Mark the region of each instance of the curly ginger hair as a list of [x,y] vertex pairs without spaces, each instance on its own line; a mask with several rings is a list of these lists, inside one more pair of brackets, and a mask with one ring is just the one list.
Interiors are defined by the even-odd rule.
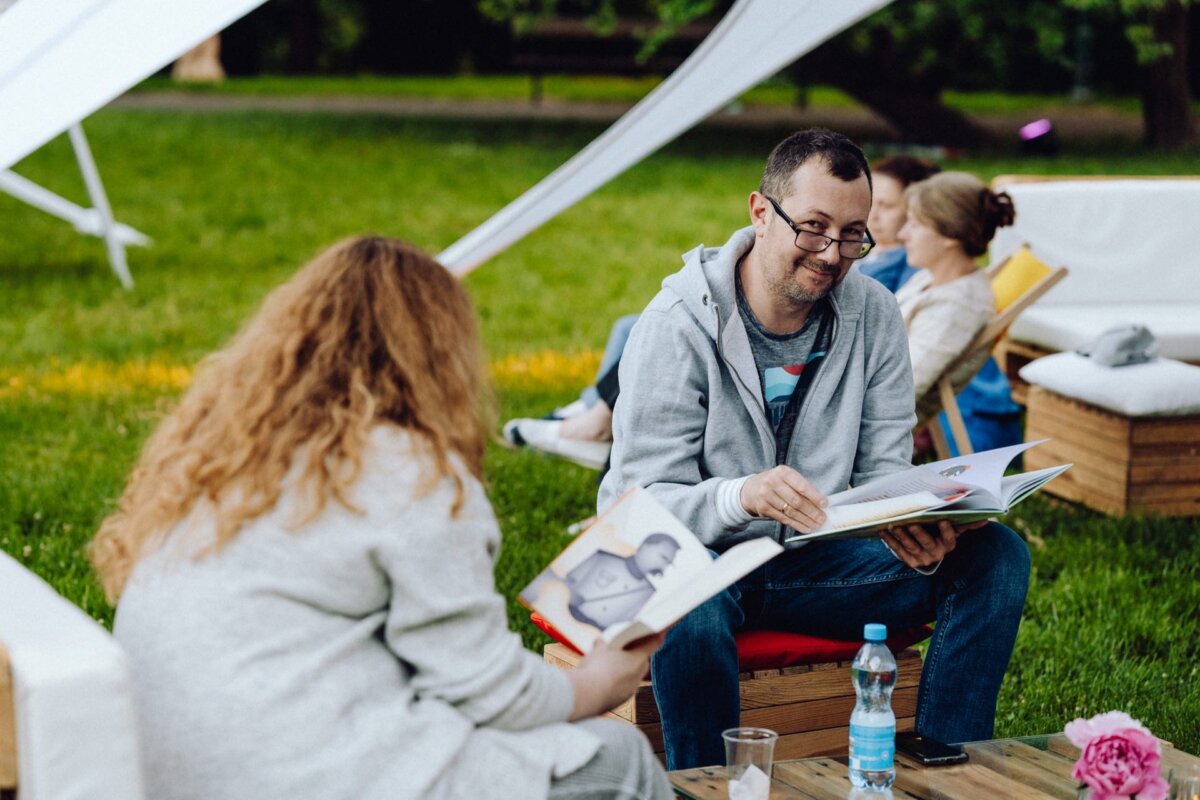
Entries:
[[146,443],[114,513],[104,520],[88,551],[110,601],[118,598],[137,562],[160,546],[166,533],[205,499],[217,509],[215,541],[201,555],[217,551],[235,536],[243,524],[272,509],[280,498],[283,480],[298,454],[305,454],[299,484],[308,503],[306,521],[317,517],[331,498],[354,511],[347,494],[361,473],[363,452],[372,426],[387,422],[406,429],[428,450],[436,470],[426,478],[430,489],[440,478],[450,478],[458,489],[452,513],[459,512],[465,489],[450,460],[456,454],[473,476],[480,479],[491,406],[473,310],[465,289],[443,266],[411,245],[386,237],[364,236],[343,240],[315,258],[267,298],[262,307],[225,349],[207,358],[198,369],[195,382]]

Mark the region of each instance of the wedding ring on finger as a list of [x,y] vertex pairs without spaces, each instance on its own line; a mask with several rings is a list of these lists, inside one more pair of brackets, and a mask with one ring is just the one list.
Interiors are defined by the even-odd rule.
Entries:
[[784,508],[783,506],[782,512],[785,516],[788,515],[789,509],[790,511],[790,504],[786,503],[785,502]]

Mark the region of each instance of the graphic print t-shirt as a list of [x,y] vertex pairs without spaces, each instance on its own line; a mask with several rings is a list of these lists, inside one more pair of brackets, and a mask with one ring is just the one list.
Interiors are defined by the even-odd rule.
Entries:
[[[806,370],[815,369],[825,354],[827,342],[820,347],[816,346],[819,332],[826,326],[821,325],[829,311],[824,300],[814,306],[802,328],[792,333],[776,334],[769,331],[757,320],[744,297],[739,279],[737,286],[738,307],[747,331],[758,371],[765,404],[765,410],[778,439],[780,434],[793,423],[800,402],[792,404],[792,398]],[[781,425],[787,419],[789,426]]]

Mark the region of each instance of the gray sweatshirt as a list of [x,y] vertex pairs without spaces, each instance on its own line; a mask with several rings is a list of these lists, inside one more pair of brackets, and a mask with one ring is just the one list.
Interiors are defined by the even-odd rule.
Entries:
[[738,260],[755,245],[752,226],[738,231],[719,249],[700,246],[684,255],[684,269],[668,277],[632,331],[620,364],[621,395],[614,409],[612,463],[599,491],[598,507],[602,512],[632,485],[646,487],[708,545],[720,551],[743,539],[766,535],[782,539],[786,530],[775,521],[729,513],[729,482],[787,463],[826,495],[911,466],[911,431],[915,423],[913,380],[903,320],[894,296],[881,284],[852,270],[829,297],[835,323],[831,347],[801,406],[785,459],[777,459],[774,433],[766,414],[757,368],[735,298],[734,271]]
[[211,508],[201,507],[169,534],[166,545],[139,564],[119,604],[114,633],[131,659],[148,796],[158,800],[283,800],[405,800],[457,800],[463,798],[530,800],[547,797],[551,778],[571,773],[590,760],[601,742],[584,727],[565,723],[575,698],[566,674],[525,649],[507,624],[505,600],[495,591],[492,573],[501,537],[481,485],[462,469],[467,497],[457,518],[450,515],[455,489],[448,478],[422,492],[433,461],[404,430],[382,424],[373,430],[362,473],[349,495],[359,514],[331,500],[319,516],[297,526],[308,505],[298,479],[299,454],[276,508],[250,521],[222,551],[198,560],[190,556],[209,541],[214,527]]

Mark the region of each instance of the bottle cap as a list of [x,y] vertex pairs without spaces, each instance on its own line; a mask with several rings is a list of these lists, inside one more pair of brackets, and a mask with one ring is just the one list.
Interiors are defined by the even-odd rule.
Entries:
[[877,623],[869,623],[864,626],[864,636],[865,640],[875,642],[881,642],[886,641],[887,635],[887,629],[886,625]]

